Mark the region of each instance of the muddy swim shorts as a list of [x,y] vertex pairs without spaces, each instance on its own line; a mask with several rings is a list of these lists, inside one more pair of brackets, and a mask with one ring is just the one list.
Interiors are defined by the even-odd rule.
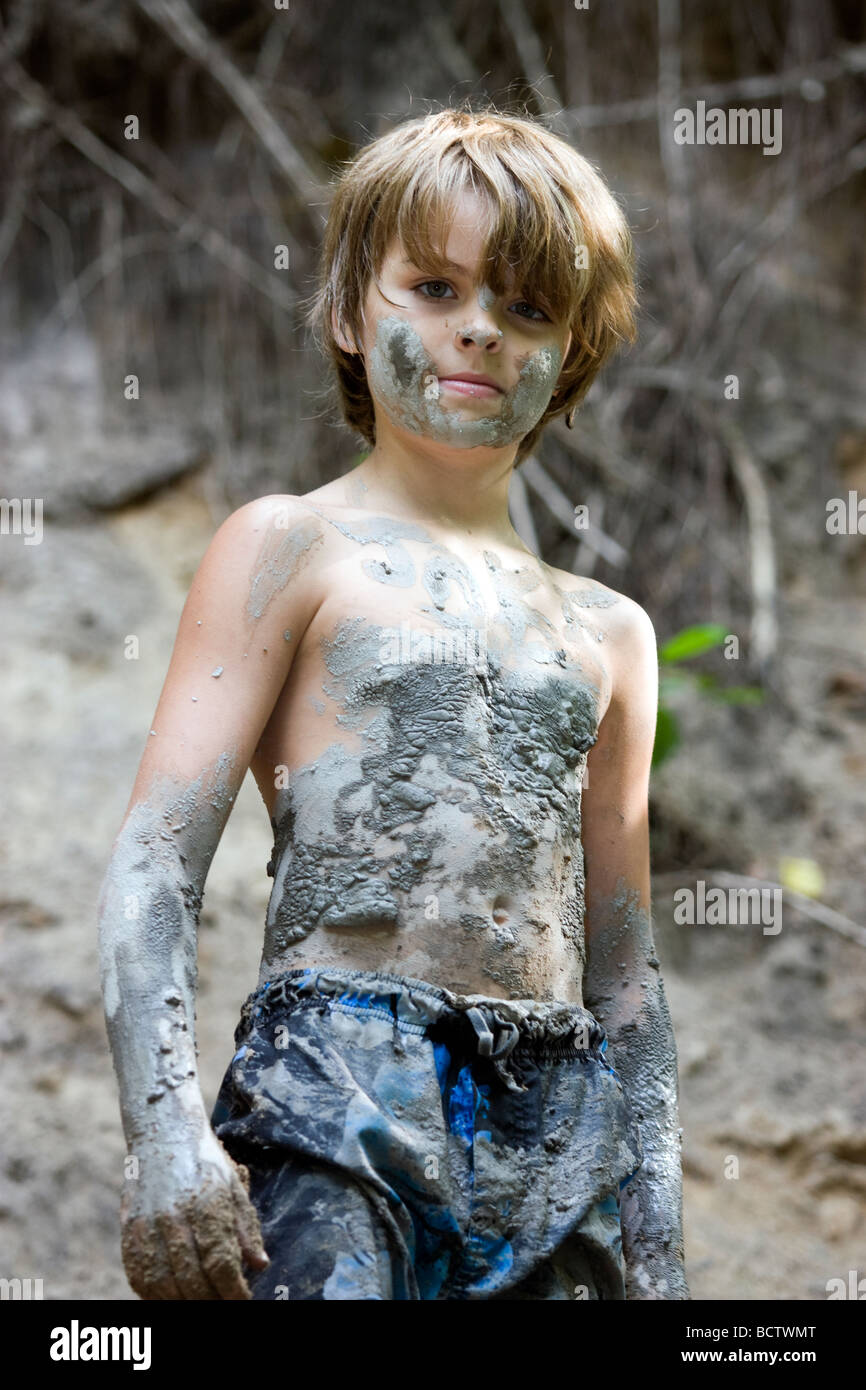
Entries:
[[387,973],[298,968],[269,981],[246,999],[235,1034],[236,1052],[222,1082],[211,1123],[230,1155],[250,1168],[250,1197],[259,1213],[269,1267],[246,1273],[256,1300],[625,1299],[619,1195],[643,1161],[639,1134],[619,1078],[607,1059],[605,1029],[581,1006],[458,995],[428,983]]

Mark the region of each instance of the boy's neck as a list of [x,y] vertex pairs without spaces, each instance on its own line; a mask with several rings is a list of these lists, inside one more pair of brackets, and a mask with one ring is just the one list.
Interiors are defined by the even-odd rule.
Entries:
[[426,440],[424,450],[378,446],[345,478],[354,504],[394,516],[508,544],[522,544],[511,523],[508,508],[509,487],[517,449],[456,451],[444,448],[439,458]]

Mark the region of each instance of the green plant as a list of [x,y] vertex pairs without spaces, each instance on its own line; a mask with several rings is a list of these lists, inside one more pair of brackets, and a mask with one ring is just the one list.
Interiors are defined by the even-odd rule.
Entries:
[[673,752],[680,742],[679,724],[674,712],[668,703],[668,696],[689,686],[702,695],[726,704],[758,704],[764,700],[764,692],[760,687],[745,685],[723,685],[714,675],[681,670],[681,663],[722,645],[728,637],[728,629],[720,624],[697,624],[684,629],[668,640],[659,651],[660,678],[659,683],[659,703],[652,766],[656,767]]

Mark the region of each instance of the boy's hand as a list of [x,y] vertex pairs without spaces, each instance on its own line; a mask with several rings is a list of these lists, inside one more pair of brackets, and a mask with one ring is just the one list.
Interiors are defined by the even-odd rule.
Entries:
[[140,1178],[128,1182],[121,1201],[121,1248],[124,1267],[131,1287],[143,1300],[200,1299],[244,1300],[252,1297],[242,1269],[243,1262],[259,1271],[268,1265],[257,1213],[249,1198],[249,1177],[247,1169],[230,1158],[209,1125],[195,1151],[174,1151],[168,1164],[163,1156],[142,1156]]
[[683,1265],[680,1260],[660,1256],[651,1262],[626,1263],[626,1301],[682,1301],[691,1299]]

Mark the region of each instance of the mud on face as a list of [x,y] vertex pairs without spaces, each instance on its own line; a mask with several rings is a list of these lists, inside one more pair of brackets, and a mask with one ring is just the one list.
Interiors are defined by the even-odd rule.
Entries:
[[521,441],[535,427],[549,404],[562,364],[562,354],[556,346],[546,346],[524,356],[517,383],[502,395],[501,401],[491,401],[491,413],[472,419],[456,410],[447,410],[441,403],[436,368],[416,330],[404,319],[392,314],[379,321],[374,345],[370,354],[368,372],[369,385],[395,425],[457,448],[502,447]]

